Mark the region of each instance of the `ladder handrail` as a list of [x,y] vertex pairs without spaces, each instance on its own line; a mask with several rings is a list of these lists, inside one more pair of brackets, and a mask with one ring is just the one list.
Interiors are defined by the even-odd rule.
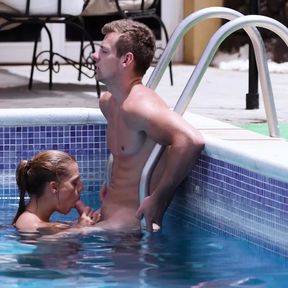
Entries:
[[[218,29],[214,35],[211,38],[198,63],[193,72],[176,105],[174,110],[181,114],[184,112],[199,84],[207,68],[221,43],[226,38],[235,31],[245,27],[245,32],[248,26],[258,26],[272,31],[282,38],[288,47],[288,28],[279,22],[269,17],[252,15],[247,16],[242,16],[227,23]],[[148,181],[150,181],[151,174],[156,162],[157,151],[159,154],[163,149],[160,144],[156,144],[149,158],[146,163],[142,173],[139,190],[139,194],[140,200],[143,200],[148,190]],[[260,77],[262,90],[269,90],[269,84],[271,89],[271,84],[269,75],[269,71],[263,61],[264,49],[264,45],[258,45],[257,38],[251,37],[256,56],[258,71],[261,72]],[[267,114],[267,107],[270,95],[266,93],[268,98],[264,99],[266,112]],[[263,80],[268,74],[268,86]],[[273,115],[273,105],[271,105],[271,111]],[[267,69],[264,74],[261,69]],[[272,104],[274,104],[274,100],[272,96]],[[276,110],[275,113],[272,117],[276,116]],[[277,128],[275,132],[277,133]]]
[[[244,16],[243,14],[233,9],[222,7],[209,7],[197,11],[191,14],[182,20],[176,28],[171,36],[169,41],[149,79],[146,85],[152,89],[156,89],[160,81],[180,42],[186,33],[195,25],[204,20],[212,18],[221,18],[231,20]],[[165,148],[158,144],[156,144],[150,155],[143,169],[139,185],[139,192],[140,204],[146,195],[148,195],[148,186],[147,181],[150,181],[151,176],[154,169]],[[257,29],[253,27],[244,29],[250,37],[256,39],[251,43],[260,47],[264,46],[262,38]],[[264,60],[263,49],[261,54],[258,58],[264,68],[264,74],[263,76],[267,82],[268,87],[267,91],[271,95],[272,91],[270,77],[267,62]]]
[[[166,46],[157,64],[149,78],[146,84],[146,86],[154,90],[158,85],[169,63],[174,55],[176,50],[184,36],[190,29],[200,22],[207,19],[214,18],[222,18],[228,20],[232,20],[245,15],[233,9],[222,7],[209,7],[194,12],[185,18],[179,23],[170,37],[169,41]],[[262,39],[260,35],[260,42]],[[258,33],[257,29],[255,33]]]
[[[220,44],[230,35],[241,28],[253,25],[268,29],[278,35],[286,44],[288,47],[288,28],[280,22],[269,17],[257,15],[247,15],[231,21],[222,26],[211,38],[191,76],[174,109],[178,113],[183,114],[187,107],[205,72],[212,60]],[[260,76],[260,82],[262,90],[264,103],[267,116],[273,122],[270,122],[270,133],[273,133],[272,137],[279,137],[278,125],[274,125],[278,122],[277,118],[269,73],[267,63],[263,57],[265,50],[264,45],[260,45],[253,36],[251,39],[253,46],[259,50],[255,50],[257,66]],[[269,77],[266,79],[266,74]]]
[[[199,10],[188,16],[183,20],[182,20],[173,33],[157,65],[153,71],[146,85],[152,89],[156,88],[163,74],[175,52],[180,42],[188,30],[201,21],[211,18],[222,18],[230,20],[245,16],[243,14],[230,8],[220,7],[211,7]],[[278,121],[276,116],[276,112],[268,66],[266,59],[266,53],[261,35],[255,27],[244,27],[244,29],[250,38],[254,49],[258,68],[261,67],[259,70],[260,80],[264,84],[262,91],[264,99],[265,108],[268,125],[271,137],[279,137]]]

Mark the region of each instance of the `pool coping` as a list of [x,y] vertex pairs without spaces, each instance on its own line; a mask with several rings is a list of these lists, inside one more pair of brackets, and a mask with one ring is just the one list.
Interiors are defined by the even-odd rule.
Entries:
[[190,113],[185,113],[183,117],[203,133],[206,145],[205,146],[204,154],[218,160],[224,160],[230,163],[268,177],[270,177],[287,183],[288,163],[288,141],[281,138],[274,138],[254,132],[226,123],[213,119],[208,118]]
[[[288,162],[288,143],[285,139],[273,138],[250,131],[213,119],[194,114],[190,112],[186,112],[183,117],[192,124],[196,128],[200,130],[204,136],[206,145],[203,154],[219,160],[225,159],[227,162],[260,174],[269,177],[282,181],[287,182]],[[49,125],[78,124],[101,123],[105,125],[106,121],[99,108],[79,108],[34,108],[0,109],[0,127],[23,125],[29,126],[38,125],[44,126],[46,122]]]
[[28,108],[4,109],[0,109],[0,126],[11,126],[24,125],[28,126],[39,125],[43,125],[44,122],[50,125],[73,124],[102,123],[103,124],[107,122],[98,108],[87,108],[77,107],[75,108]]

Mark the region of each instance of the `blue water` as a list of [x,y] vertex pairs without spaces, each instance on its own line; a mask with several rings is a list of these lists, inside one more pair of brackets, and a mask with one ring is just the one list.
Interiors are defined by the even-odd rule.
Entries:
[[[49,287],[53,288],[74,287],[159,287],[163,288],[178,287],[210,287],[229,288],[233,287],[250,288],[258,287],[277,288],[288,288],[288,264],[286,259],[274,254],[269,253],[253,245],[228,236],[218,235],[193,227],[188,227],[180,220],[166,214],[163,230],[159,233],[139,235],[104,235],[97,234],[73,237],[63,239],[55,241],[38,241],[34,243],[28,243],[21,241],[15,230],[9,224],[15,213],[16,206],[8,203],[0,205],[0,288],[29,287]],[[76,213],[72,213],[68,216],[72,219]]]

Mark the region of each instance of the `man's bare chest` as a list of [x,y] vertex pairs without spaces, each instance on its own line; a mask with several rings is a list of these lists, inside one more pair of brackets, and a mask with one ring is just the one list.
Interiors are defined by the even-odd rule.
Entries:
[[145,133],[140,131],[135,128],[122,117],[114,117],[108,122],[107,129],[107,138],[108,146],[111,152],[115,155],[131,155],[139,152],[143,146],[145,142]]

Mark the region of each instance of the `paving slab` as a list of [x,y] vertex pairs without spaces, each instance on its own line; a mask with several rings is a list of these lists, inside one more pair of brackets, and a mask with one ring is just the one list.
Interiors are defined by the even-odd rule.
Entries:
[[[77,81],[77,71],[72,67],[68,65],[62,65],[59,73],[53,75],[53,90],[48,90],[48,73],[36,71],[32,90],[28,90],[28,84],[30,73],[30,66],[0,66],[0,108],[12,108],[87,107],[91,108],[98,107],[98,99],[95,84],[95,79],[90,79],[83,76],[81,82]],[[266,116],[264,106],[262,99],[261,89],[259,99],[260,109],[246,110],[246,95],[248,88],[248,73],[245,71],[240,71],[222,70],[217,68],[209,67],[203,77],[187,109],[196,114],[236,125],[240,125],[246,123],[257,123],[266,121]],[[194,65],[173,64],[174,85],[171,87],[168,71],[165,72],[156,90],[171,108],[175,105],[194,69]],[[288,73],[270,73],[277,114],[279,121],[288,122]],[[150,68],[144,78],[144,84],[148,80],[153,68]],[[105,91],[105,86],[101,88]]]

